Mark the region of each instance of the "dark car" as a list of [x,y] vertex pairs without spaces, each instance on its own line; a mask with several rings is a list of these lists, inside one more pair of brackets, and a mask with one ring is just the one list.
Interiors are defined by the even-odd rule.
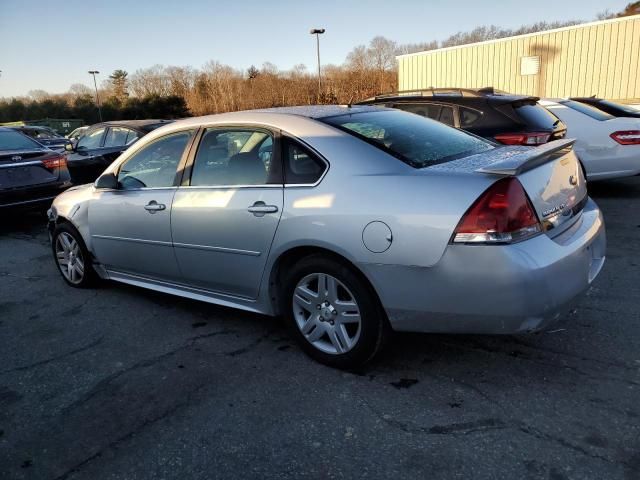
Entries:
[[424,116],[488,139],[511,145],[537,145],[562,138],[566,135],[566,127],[555,115],[537,103],[538,97],[516,95],[498,91],[490,87],[482,89],[432,89],[391,93],[377,96],[360,102],[358,104],[376,104],[399,109]]
[[66,158],[62,153],[54,151],[40,144],[31,138],[12,128],[0,127],[0,212],[10,207],[39,206],[48,206],[55,197],[64,190],[71,186],[69,173],[66,167]]
[[19,131],[35,140],[39,143],[53,150],[64,150],[70,141],[63,136],[58,134],[53,130],[47,127],[37,126],[11,126],[12,129]]
[[572,97],[571,100],[592,106],[615,117],[621,117],[640,118],[640,110],[635,109],[632,107],[592,96],[593,97]]
[[138,120],[105,122],[91,126],[80,138],[76,144],[67,146],[67,163],[74,184],[83,184],[92,182],[125,150],[139,139],[153,130],[172,121],[169,120],[156,120]]

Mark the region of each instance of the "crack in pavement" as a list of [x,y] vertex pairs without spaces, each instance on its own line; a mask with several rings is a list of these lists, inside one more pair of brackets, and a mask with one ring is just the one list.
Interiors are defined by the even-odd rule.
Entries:
[[[546,361],[520,356],[516,356],[517,360],[529,362],[544,366],[555,368],[562,368],[568,370],[592,380],[605,380],[614,381],[634,386],[640,386],[640,382],[633,380],[621,377],[603,374],[594,375],[586,372],[578,367],[572,365],[551,363]],[[462,350],[475,352],[492,354],[509,355],[509,352],[499,349],[476,343],[469,345],[465,345],[448,342],[442,342],[443,345]]]
[[54,480],[65,480],[71,475],[79,472],[90,463],[102,456],[104,452],[110,449],[116,449],[122,444],[149,427],[168,418],[178,411],[190,404],[194,395],[195,395],[207,385],[206,383],[196,387],[185,394],[185,400],[177,403],[167,410],[152,418],[147,419],[137,427],[104,446],[96,452],[54,478]]
[[87,402],[106,389],[109,384],[123,375],[135,370],[148,367],[174,355],[181,351],[192,347],[196,341],[203,339],[221,335],[236,333],[236,331],[224,329],[219,331],[198,335],[191,337],[183,344],[169,351],[156,356],[139,361],[128,367],[117,371],[100,380],[83,396],[62,409],[62,413],[68,412]]
[[47,359],[35,362],[30,364],[12,368],[6,370],[0,371],[0,375],[19,371],[23,371],[40,366],[65,358],[72,356],[90,349],[98,345],[102,342],[104,337],[103,336],[86,345],[59,355],[51,357]]
[[8,277],[17,278],[25,280],[37,280],[43,278],[42,276],[29,276],[19,275],[3,271],[0,271],[0,276],[4,276]]
[[360,400],[379,420],[388,425],[409,434],[446,435],[467,435],[497,430],[513,429],[547,442],[553,442],[562,447],[593,459],[602,461],[614,465],[622,465],[628,468],[637,468],[634,464],[621,460],[613,460],[603,455],[596,454],[581,446],[573,443],[564,438],[546,433],[521,421],[511,420],[506,421],[499,418],[485,418],[473,421],[452,423],[443,425],[434,425],[426,427],[394,419],[389,415],[385,415],[380,412],[364,399],[358,395]]

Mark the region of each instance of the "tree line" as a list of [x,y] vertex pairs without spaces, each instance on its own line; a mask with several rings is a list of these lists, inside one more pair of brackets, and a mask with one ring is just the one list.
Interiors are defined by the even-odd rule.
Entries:
[[[467,32],[458,32],[439,42],[435,41],[412,44],[401,44],[380,36],[373,38],[369,44],[354,47],[342,65],[323,65],[322,70],[322,90],[318,90],[317,72],[309,72],[303,63],[285,71],[269,62],[243,70],[211,60],[199,69],[188,66],[168,66],[158,65],[138,70],[131,74],[123,70],[116,70],[103,82],[98,91],[103,120],[154,118],[179,118],[191,115],[201,115],[248,109],[323,103],[351,103],[384,92],[397,89],[397,74],[396,55],[483,41],[577,24],[579,21],[541,22],[516,29],[506,29],[494,26],[482,26]],[[65,94],[51,94],[42,90],[31,91],[27,97],[0,99],[0,122],[48,118],[79,118],[90,124],[99,121],[94,89],[82,84],[73,84]],[[601,19],[634,14],[640,12],[640,1],[628,4],[623,11],[615,14],[605,12],[599,15]]]

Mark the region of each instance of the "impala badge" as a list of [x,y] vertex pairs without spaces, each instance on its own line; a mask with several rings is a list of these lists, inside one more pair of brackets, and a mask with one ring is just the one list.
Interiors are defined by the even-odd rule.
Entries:
[[577,185],[578,184],[578,180],[576,176],[572,175],[569,178],[569,183],[573,186]]
[[567,206],[567,205],[563,203],[543,211],[543,216],[546,217],[563,211]]
[[12,156],[11,159],[14,162],[18,162],[22,160],[22,157],[18,155],[14,155],[16,156]]

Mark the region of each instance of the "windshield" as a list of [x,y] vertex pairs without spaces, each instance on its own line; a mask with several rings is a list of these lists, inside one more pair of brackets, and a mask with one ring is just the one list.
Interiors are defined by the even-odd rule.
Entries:
[[31,149],[39,149],[43,148],[42,145],[36,142],[25,135],[15,131],[0,131],[0,151],[20,150]]
[[338,128],[388,153],[415,168],[422,168],[492,149],[493,145],[486,141],[469,134],[424,117],[396,110],[383,110],[372,112],[364,112],[324,118],[319,120]]

